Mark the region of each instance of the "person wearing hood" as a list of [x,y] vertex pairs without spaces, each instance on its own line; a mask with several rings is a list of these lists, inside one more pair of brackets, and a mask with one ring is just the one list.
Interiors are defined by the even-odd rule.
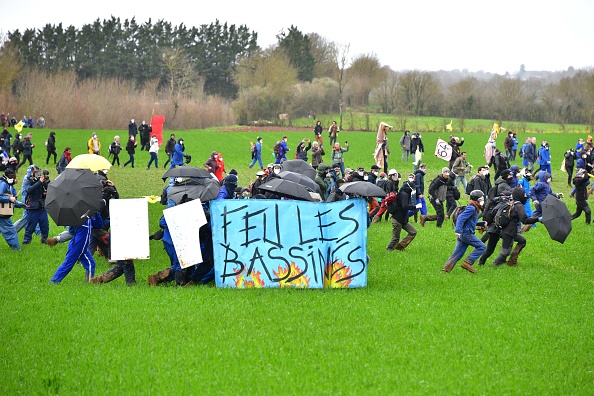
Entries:
[[[421,208],[421,204],[416,203],[417,186],[415,184],[414,175],[411,174],[406,182],[404,182],[397,195],[394,209],[392,209],[392,204],[388,205],[388,209],[392,218],[392,237],[385,251],[391,251],[396,250],[403,251],[412,241],[416,237],[417,231],[409,221],[409,217],[408,212]],[[401,230],[406,230],[408,235],[400,241]]]
[[[418,170],[417,169],[421,160],[422,153],[424,153],[424,148],[420,134],[417,132],[413,132],[411,139],[411,153],[413,156],[414,160],[413,165],[414,163],[414,170]],[[418,150],[420,154],[420,158],[417,158],[416,154],[417,150]]]
[[230,174],[223,180],[223,184],[220,188],[219,195],[218,193],[217,200],[224,199],[233,199],[235,190],[237,187],[238,181],[237,176]]
[[101,144],[99,139],[96,133],[94,132],[93,132],[91,137],[88,142],[88,152],[89,154],[93,154],[100,155]]
[[[11,169],[7,169],[0,180],[0,204],[2,204],[2,208],[8,209],[9,205],[19,208],[25,207],[24,203],[18,201],[16,190],[14,186],[18,181],[16,178],[16,172]],[[20,246],[17,232],[11,218],[14,213],[0,212],[0,231],[10,248],[14,250],[20,249]]]
[[[492,265],[496,267],[501,265],[505,262],[510,266],[518,266],[517,262],[519,254],[526,245],[526,238],[518,233],[518,223],[520,222],[526,226],[530,227],[541,219],[540,217],[527,217],[524,206],[528,198],[523,188],[519,186],[512,190],[513,205],[509,217],[509,223],[501,229],[500,234],[502,241],[502,248],[499,254],[495,259]],[[515,240],[517,243],[512,252],[512,247]],[[509,260],[506,260],[509,255]]]
[[411,141],[410,132],[409,130],[405,130],[404,135],[400,138],[399,143],[402,149],[401,162],[405,162],[404,161],[408,162],[411,151]]
[[[420,223],[423,228],[428,216],[426,201],[424,196],[425,194],[425,184],[424,179],[426,172],[426,164],[422,163],[414,172],[415,184],[417,188],[416,195],[416,204],[421,204],[421,207],[415,210],[415,220],[418,212],[420,212]],[[435,221],[437,218],[435,216]]]
[[513,176],[510,170],[506,169],[506,170],[502,171],[500,176],[497,180],[496,178],[494,187],[496,190],[495,196],[500,196],[502,195],[511,196],[512,190],[510,184],[512,180]]
[[220,182],[224,179],[223,174],[227,174],[224,161],[223,156],[220,152],[216,157],[216,161],[217,167],[214,173],[215,176]]
[[539,167],[540,165],[539,171],[541,170],[549,173],[552,178],[551,162],[550,149],[549,145],[547,141],[543,141],[539,149],[538,153]]
[[520,167],[517,165],[512,165],[509,170],[510,170],[512,177],[510,182],[510,186],[512,189],[518,186],[518,175],[520,171]]
[[[21,189],[21,201],[26,203],[28,194],[28,190],[32,185],[32,180],[31,175],[34,173],[41,172],[39,168],[35,164],[28,166],[27,170],[26,175],[23,179]],[[28,220],[28,211],[26,205],[21,218],[14,223],[17,234],[21,230],[27,226]],[[40,233],[40,229],[37,226],[36,231],[37,235]]]
[[170,139],[166,142],[165,149],[165,153],[167,154],[168,158],[164,165],[164,168],[166,168],[168,164],[172,161],[173,154],[175,149],[176,142],[174,134],[170,134]]
[[311,150],[312,145],[310,139],[305,138],[298,145],[296,149],[296,150],[297,159],[304,160],[302,161],[308,162],[308,158],[307,151]]
[[8,153],[10,153],[11,147],[11,142],[12,134],[8,131],[6,127],[4,127],[2,132],[0,135],[4,140],[4,144],[2,148],[1,146],[0,149],[2,149]]
[[479,167],[477,174],[472,177],[468,183],[466,190],[466,194],[470,194],[471,190],[478,190],[482,191],[485,195],[485,200],[488,201],[487,197],[488,193],[492,186],[491,187],[490,179],[487,177],[489,173],[489,166],[486,165]]
[[184,166],[184,158],[188,157],[188,155],[184,153],[185,149],[184,142],[182,138],[179,138],[176,144],[175,143],[170,169],[171,169],[177,166]]
[[216,172],[218,167],[217,160],[218,152],[214,151],[212,151],[210,156],[206,162],[204,164],[205,169],[209,172],[214,176],[215,172]]
[[573,170],[575,165],[576,157],[576,153],[572,147],[571,149],[570,149],[564,153],[564,164],[567,175],[567,183],[569,188],[571,188],[571,184],[573,176]]
[[57,156],[56,147],[56,142],[55,137],[56,133],[53,131],[51,132],[50,132],[49,136],[46,142],[46,148],[48,153],[46,159],[46,166],[47,164],[48,166],[50,157],[53,155],[54,159],[54,165],[56,165]]
[[138,129],[137,124],[136,124],[134,119],[131,119],[128,125],[128,128],[129,136],[134,136],[135,140],[138,133]]
[[[430,201],[436,212],[437,227],[440,228],[445,220],[445,214],[443,205],[446,200],[450,171],[448,167],[443,167],[441,173],[430,184],[428,192],[430,196]],[[425,221],[433,220],[428,217]]]
[[583,169],[578,169],[575,178],[572,180],[575,186],[575,190],[574,194],[576,201],[577,208],[575,213],[571,217],[572,221],[573,220],[581,216],[582,210],[585,214],[586,225],[591,225],[591,211],[589,206],[587,202],[588,194],[587,187],[589,183],[589,174]]
[[475,248],[471,254],[466,258],[461,266],[466,270],[472,273],[477,272],[473,266],[474,262],[483,254],[486,249],[485,245],[480,239],[475,236],[476,225],[484,226],[484,222],[479,222],[478,217],[484,204],[484,195],[482,191],[477,190],[473,190],[470,195],[470,201],[464,210],[457,218],[455,229],[455,233],[457,241],[456,246],[452,254],[448,259],[442,271],[447,273],[451,272],[457,263],[464,255],[469,245]]
[[[550,185],[552,180],[551,175],[547,172],[542,172],[539,176],[539,181],[531,188],[530,193],[530,197],[535,205],[535,209],[531,217],[538,218],[542,216],[542,208],[540,203],[544,201],[549,194],[557,198],[562,198],[565,196],[561,193],[556,194],[552,192]],[[522,227],[522,231],[526,232],[530,230],[531,225],[526,225]]]
[[502,152],[498,149],[496,147],[494,153],[489,163],[489,167],[494,166],[496,172],[494,178],[498,179],[501,174],[504,170],[508,170],[510,167],[509,161],[505,153]]
[[316,176],[315,180],[316,184],[320,187],[320,196],[323,200],[327,198],[327,191],[331,181],[330,176],[328,171],[329,167],[323,163],[317,167],[316,172]]
[[528,197],[524,206],[527,216],[532,216],[533,211],[532,211],[530,195],[531,186],[530,183],[532,176],[531,172],[528,169],[524,168],[518,173],[518,185],[522,187]]
[[[18,132],[15,136],[15,139],[11,146],[13,156],[16,158],[19,163],[20,161],[20,156],[22,152],[22,134]],[[18,165],[17,168],[18,170]]]

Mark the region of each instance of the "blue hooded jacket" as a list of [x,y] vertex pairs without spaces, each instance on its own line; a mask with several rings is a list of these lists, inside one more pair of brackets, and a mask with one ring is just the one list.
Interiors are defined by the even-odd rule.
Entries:
[[550,164],[550,151],[548,150],[543,146],[541,146],[538,153],[539,157],[539,164],[541,165],[545,165]]
[[[468,204],[464,211],[459,215],[456,222],[455,233],[460,234],[473,234],[475,233],[479,212],[474,205]],[[480,224],[484,224],[484,222],[478,222]]]
[[534,185],[530,191],[530,198],[534,201],[543,202],[547,195],[551,195],[556,196],[552,191],[550,184],[546,182],[552,177],[548,172],[544,172],[540,174],[539,181]]

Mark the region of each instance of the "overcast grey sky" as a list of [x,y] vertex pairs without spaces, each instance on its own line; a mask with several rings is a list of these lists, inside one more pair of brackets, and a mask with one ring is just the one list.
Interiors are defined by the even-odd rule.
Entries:
[[176,25],[197,26],[213,22],[217,19],[222,23],[244,25],[258,33],[258,44],[265,48],[275,43],[277,33],[294,25],[304,33],[314,32],[338,44],[350,44],[350,55],[376,54],[382,65],[388,65],[394,70],[441,70],[464,69],[497,73],[516,72],[523,63],[527,70],[565,70],[570,66],[581,68],[594,66],[594,0],[504,0],[494,1],[460,0],[421,0],[361,2],[354,6],[345,1],[306,0],[291,2],[251,0],[230,0],[197,2],[171,1],[104,0],[95,2],[34,0],[0,0],[1,19],[0,33],[31,28],[41,28],[47,24],[80,27],[97,19],[108,19],[112,15],[123,20],[135,17],[138,23],[162,19]]

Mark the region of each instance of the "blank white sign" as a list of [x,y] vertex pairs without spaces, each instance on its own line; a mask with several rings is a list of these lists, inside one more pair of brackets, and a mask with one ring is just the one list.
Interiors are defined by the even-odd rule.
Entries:
[[150,258],[148,210],[148,201],[144,198],[134,198],[132,199],[114,199],[110,200],[110,233],[111,255],[111,260],[146,259]]
[[203,261],[200,248],[199,232],[199,228],[207,223],[206,217],[200,201],[196,199],[164,210],[163,212],[181,267],[184,268],[201,263]]

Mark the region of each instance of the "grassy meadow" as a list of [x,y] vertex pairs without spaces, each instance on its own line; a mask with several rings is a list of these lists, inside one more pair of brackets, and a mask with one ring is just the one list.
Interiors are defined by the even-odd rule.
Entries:
[[[59,286],[47,283],[66,254],[66,243],[49,249],[34,236],[32,244],[12,253],[5,242],[0,242],[0,304],[2,315],[0,358],[0,394],[374,394],[558,394],[591,395],[594,389],[594,267],[588,255],[592,232],[582,217],[573,222],[574,230],[564,245],[551,240],[542,224],[526,234],[528,244],[519,257],[519,268],[481,266],[474,275],[457,266],[449,275],[439,272],[456,244],[451,222],[438,229],[433,222],[418,228],[417,237],[404,252],[384,250],[391,236],[391,224],[383,220],[368,229],[368,288],[346,290],[218,289],[211,285],[184,288],[147,286],[147,276],[169,266],[161,241],[151,241],[151,259],[135,262],[138,285],[127,288],[122,277],[109,284],[95,285],[84,283],[84,269],[78,264]],[[227,170],[237,169],[241,187],[250,184],[257,169],[249,169],[249,143],[259,135],[264,139],[264,161],[272,162],[272,146],[285,133],[293,152],[300,138],[314,138],[310,128],[300,132],[221,132],[213,129],[175,132],[177,137],[183,137],[194,166],[202,166],[213,149],[223,153]],[[161,148],[158,169],[145,170],[150,155],[138,149],[135,168],[112,168],[108,175],[124,198],[161,194],[164,153]],[[563,192],[570,212],[576,209],[560,167],[564,152],[588,134],[552,133],[537,135],[539,145],[543,137],[551,143],[554,192]],[[346,167],[372,166],[376,132],[340,132],[339,142],[349,141],[350,149],[345,155]],[[428,167],[425,188],[446,163],[432,155],[437,137],[447,139],[449,133],[422,133]],[[469,162],[477,167],[485,162],[482,153],[489,133],[454,133],[464,139]],[[91,131],[57,130],[57,150],[70,145],[74,155],[84,153]],[[399,132],[392,132],[390,165],[404,175],[412,171],[412,164],[400,162]],[[50,130],[33,130],[34,160],[44,168],[46,153],[43,144]],[[105,155],[115,133],[126,139],[127,131],[97,131]],[[151,231],[156,231],[163,208],[159,203],[149,205]],[[111,267],[105,259],[96,255],[98,274]],[[62,231],[50,220],[50,236]],[[502,148],[504,135],[499,137],[497,146]],[[519,134],[521,143],[527,135]]]

